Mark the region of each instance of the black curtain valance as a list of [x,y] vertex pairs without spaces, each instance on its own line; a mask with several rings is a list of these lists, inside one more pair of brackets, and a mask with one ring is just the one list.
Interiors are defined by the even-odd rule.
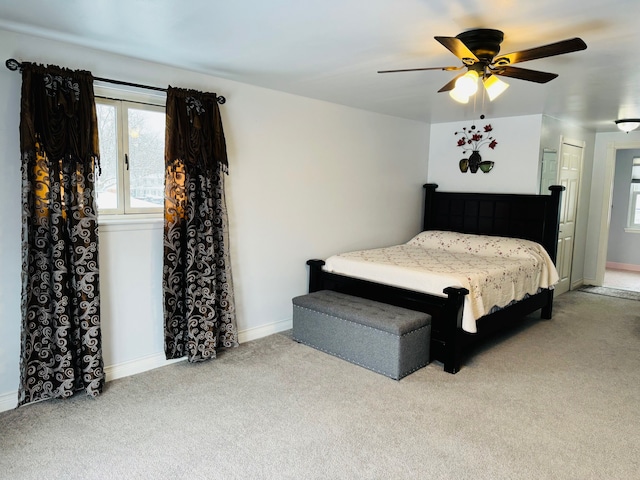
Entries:
[[228,172],[228,161],[225,141],[216,93],[205,93],[193,90],[175,88],[170,86],[167,90],[166,117],[166,132],[165,159],[169,168],[176,162],[180,162],[189,172],[200,174],[206,174],[210,178],[219,170]]
[[98,135],[93,87],[93,77],[90,72],[79,70],[75,71],[53,65],[46,66],[25,62],[22,66],[22,88],[21,107],[22,113],[20,125],[21,151],[26,152],[44,151],[50,159],[60,160],[71,159],[76,162],[91,162],[91,166],[98,161],[99,155]]

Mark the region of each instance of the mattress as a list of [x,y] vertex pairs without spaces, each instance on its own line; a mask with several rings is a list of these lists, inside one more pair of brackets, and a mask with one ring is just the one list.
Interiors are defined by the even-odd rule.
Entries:
[[557,271],[545,248],[538,243],[521,239],[440,231],[427,231],[419,234],[404,244],[387,247],[349,252],[331,256],[325,261],[324,270],[335,273],[430,294],[444,296],[443,290],[448,287],[463,287],[471,292],[465,297],[462,324],[463,331],[477,333],[476,320],[497,308],[501,308],[534,294],[545,288],[552,288],[560,280]]

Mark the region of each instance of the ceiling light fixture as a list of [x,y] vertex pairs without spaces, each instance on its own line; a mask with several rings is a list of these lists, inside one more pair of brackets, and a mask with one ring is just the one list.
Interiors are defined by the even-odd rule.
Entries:
[[495,75],[490,75],[483,80],[484,87],[487,92],[490,101],[492,101],[496,98],[508,88],[509,84],[501,80]]
[[454,88],[454,89],[449,92],[450,97],[455,100],[455,101],[463,104],[467,104],[469,100],[469,96],[465,95],[464,95]]
[[454,89],[450,91],[450,97],[460,103],[468,103],[469,97],[475,94],[478,88],[478,81],[479,75],[477,71],[473,70],[470,70],[456,80]]
[[[476,93],[478,88],[478,80],[480,76],[476,70],[470,70],[456,80],[454,89],[449,92],[451,98],[460,103],[468,103],[470,97]],[[490,74],[484,74],[482,82],[491,102],[509,87],[507,83],[499,79],[496,75]]]
[[627,133],[636,129],[640,126],[640,119],[636,118],[631,119],[624,119],[614,120],[619,129],[624,132]]

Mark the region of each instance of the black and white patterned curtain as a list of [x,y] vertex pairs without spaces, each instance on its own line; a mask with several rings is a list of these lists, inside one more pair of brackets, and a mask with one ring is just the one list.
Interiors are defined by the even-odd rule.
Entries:
[[22,319],[19,405],[45,399],[70,397],[76,391],[83,390],[92,397],[101,393],[105,381],[101,344],[98,257],[98,237],[94,190],[94,171],[99,158],[97,125],[92,76],[87,72],[23,63],[20,132],[22,167]]
[[165,351],[167,359],[187,357],[190,363],[215,358],[217,349],[238,346],[229,247],[226,203],[224,191],[224,176],[228,168],[226,146],[219,109],[215,94],[169,87],[167,94],[165,163],[164,254],[163,281],[165,332]]

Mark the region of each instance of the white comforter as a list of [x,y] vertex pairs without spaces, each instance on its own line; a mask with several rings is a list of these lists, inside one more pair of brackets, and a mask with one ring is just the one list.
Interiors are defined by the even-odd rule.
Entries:
[[443,289],[450,286],[467,288],[470,293],[465,297],[462,329],[473,334],[477,331],[475,321],[488,313],[495,307],[503,307],[515,300],[521,300],[528,294],[536,294],[540,288],[549,288],[556,284],[559,278],[555,267],[546,251],[540,244],[526,240],[502,237],[465,234],[440,231],[427,231],[419,234],[405,244],[382,248],[344,253],[326,259],[324,270],[332,272],[422,292],[444,296]]

